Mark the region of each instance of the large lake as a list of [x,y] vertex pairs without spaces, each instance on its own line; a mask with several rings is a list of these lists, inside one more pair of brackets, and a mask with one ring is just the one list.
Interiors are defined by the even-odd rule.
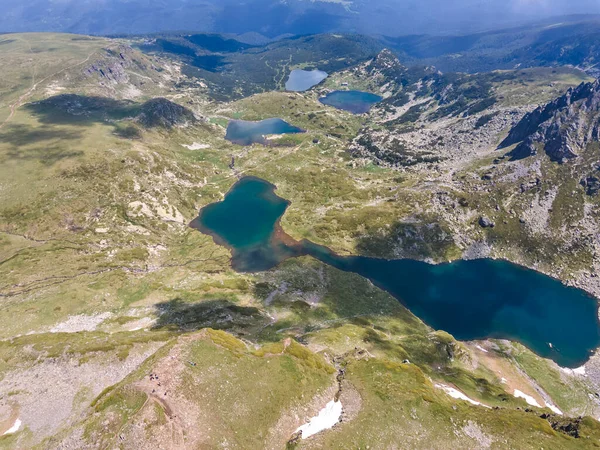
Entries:
[[308,241],[296,242],[282,231],[278,223],[290,203],[274,194],[275,186],[259,178],[247,177],[236,183],[222,201],[203,208],[191,226],[213,236],[219,244],[228,246],[232,251],[232,265],[237,271],[249,272],[266,270],[275,266],[287,258],[302,255],[310,255],[338,269],[362,275],[392,295],[430,326],[447,331],[462,340],[497,338],[519,341],[542,357],[550,358],[563,367],[577,367],[585,363],[600,344],[600,330],[597,301],[583,291],[565,286],[557,280],[534,271],[503,261],[484,259],[435,265],[412,260],[390,260],[362,257],[343,257]]
[[300,128],[293,126],[281,119],[274,118],[256,122],[237,120],[231,120],[228,125],[225,138],[233,143],[241,145],[250,145],[254,143],[267,144],[266,135],[276,135],[300,133],[305,132]]
[[358,91],[334,91],[319,99],[320,102],[326,105],[335,107],[335,108],[348,111],[354,114],[363,114],[369,112],[372,106],[382,100],[382,97],[368,92]]
[[287,91],[298,92],[303,92],[317,85],[327,78],[328,74],[324,71],[316,70],[309,71],[305,70],[295,69],[290,74],[285,86]]

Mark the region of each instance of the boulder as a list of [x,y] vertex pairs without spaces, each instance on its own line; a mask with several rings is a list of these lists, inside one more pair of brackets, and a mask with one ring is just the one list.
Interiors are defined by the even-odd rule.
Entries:
[[590,176],[580,181],[582,182],[579,183],[586,189],[586,194],[589,196],[593,196],[597,194],[600,190],[600,180],[598,177],[594,176]]
[[495,225],[495,223],[488,218],[484,216],[481,216],[479,219],[479,225],[484,228],[493,228]]

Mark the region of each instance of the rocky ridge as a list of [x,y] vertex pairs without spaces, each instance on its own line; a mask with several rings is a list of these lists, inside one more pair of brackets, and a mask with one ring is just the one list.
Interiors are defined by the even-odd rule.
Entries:
[[364,67],[366,73],[372,76],[382,76],[388,79],[395,79],[402,76],[406,72],[407,68],[403,65],[392,51],[388,49],[384,49]]
[[535,155],[541,147],[552,160],[562,163],[578,157],[584,152],[589,143],[600,141],[600,80],[589,83],[583,83],[575,88],[571,88],[562,96],[542,106],[527,114],[523,118],[510,132],[500,145],[500,148],[506,148],[514,144],[519,143],[511,153],[512,159],[520,159]]

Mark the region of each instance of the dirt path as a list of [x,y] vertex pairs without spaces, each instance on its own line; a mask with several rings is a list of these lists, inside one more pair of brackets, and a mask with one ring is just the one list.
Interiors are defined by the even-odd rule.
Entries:
[[[176,449],[185,448],[185,429],[184,425],[173,409],[167,398],[168,393],[167,389],[161,390],[161,386],[159,381],[154,379],[145,378],[134,386],[147,395],[146,401],[137,414],[143,413],[146,408],[152,403],[156,405],[163,410],[166,421],[171,434],[170,447]],[[117,435],[121,435],[120,431]]]
[[[17,101],[16,101],[10,105],[10,111],[9,115],[0,125],[0,129],[2,129],[6,123],[10,121],[14,115],[17,109],[22,106],[25,102],[35,91],[39,85],[56,76],[64,72],[84,64],[87,63],[98,50],[95,50],[87,56],[84,60],[75,64],[66,67],[36,82],[35,79],[36,71],[36,67],[34,63],[33,70],[33,83],[30,89],[20,96]],[[30,46],[29,42],[26,43]]]
[[[127,442],[135,442],[137,447],[132,448],[143,448],[145,443],[151,443],[145,439],[161,441],[161,448],[176,450],[191,448],[204,448],[205,431],[208,427],[203,424],[196,405],[187,401],[179,391],[182,374],[186,365],[184,351],[191,342],[206,337],[206,333],[202,331],[193,335],[179,338],[178,342],[167,355],[158,361],[144,378],[134,383],[133,387],[147,395],[146,402],[128,422],[116,435],[117,439]],[[151,437],[139,433],[140,425],[146,423],[152,415],[152,407],[157,407],[164,412],[164,423],[155,429],[156,434]]]

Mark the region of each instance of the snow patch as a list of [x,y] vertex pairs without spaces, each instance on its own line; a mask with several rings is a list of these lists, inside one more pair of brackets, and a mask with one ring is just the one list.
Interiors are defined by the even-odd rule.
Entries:
[[156,323],[156,319],[153,319],[149,317],[144,317],[137,320],[129,322],[122,327],[128,331],[136,331],[144,329],[148,329]]
[[296,430],[296,432],[302,432],[302,439],[305,439],[327,429],[331,428],[339,422],[342,412],[342,404],[338,401],[332,400],[322,409],[316,417],[311,418],[307,424],[303,425]]
[[517,398],[523,398],[529,405],[541,408],[541,405],[532,397],[528,395],[517,389],[515,389],[513,395]]
[[568,374],[571,375],[577,375],[584,376],[586,375],[586,371],[585,366],[581,366],[581,367],[573,369],[565,368],[560,368],[563,372]]
[[554,413],[559,415],[563,415],[562,411],[557,407],[551,403],[547,402],[545,402],[547,408],[548,408],[554,412]]
[[486,405],[472,399],[456,389],[446,385],[441,384],[437,384],[434,386],[443,390],[450,396],[453,398],[466,401],[474,405],[478,406],[482,406],[487,408],[491,408]]
[[479,345],[476,345],[476,348],[485,353],[489,353],[487,352],[489,351]]
[[21,420],[17,418],[12,427],[3,433],[3,435],[7,435],[16,433],[20,428],[22,424],[22,422]]
[[195,142],[189,145],[183,144],[182,145],[182,146],[190,150],[198,150],[207,149],[211,147],[211,146],[207,144],[203,144]]

